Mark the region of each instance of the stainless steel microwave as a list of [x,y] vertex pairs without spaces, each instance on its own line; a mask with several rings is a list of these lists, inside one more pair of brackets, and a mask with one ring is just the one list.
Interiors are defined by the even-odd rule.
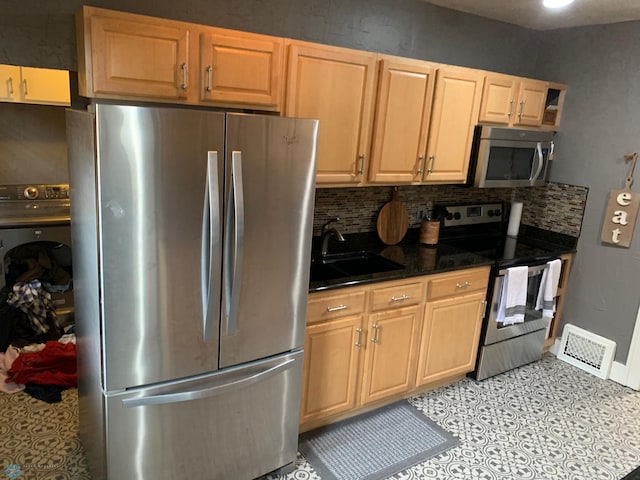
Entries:
[[468,176],[468,185],[482,188],[493,187],[520,187],[545,185],[549,163],[553,156],[553,132],[527,129],[517,129],[486,126],[477,126],[475,130],[473,147]]

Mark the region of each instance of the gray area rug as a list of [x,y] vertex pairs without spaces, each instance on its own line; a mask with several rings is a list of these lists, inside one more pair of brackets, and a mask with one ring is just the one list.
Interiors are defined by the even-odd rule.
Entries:
[[299,451],[323,480],[380,480],[424,461],[459,444],[459,440],[444,430],[406,401],[401,401],[368,413],[302,434],[299,439]]

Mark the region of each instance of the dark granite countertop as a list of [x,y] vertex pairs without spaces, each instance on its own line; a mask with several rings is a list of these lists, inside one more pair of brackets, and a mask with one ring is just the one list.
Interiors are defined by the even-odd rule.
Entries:
[[[427,246],[419,243],[419,229],[410,229],[401,243],[389,247],[381,242],[375,232],[344,235],[345,241],[340,243],[331,238],[329,245],[329,254],[362,251],[372,252],[406,266],[402,269],[372,274],[346,277],[336,279],[310,282],[309,292],[315,292],[380,282],[402,279],[494,264],[494,258],[465,250],[450,244],[443,239],[435,246]],[[537,246],[543,246],[556,255],[575,252],[577,238],[530,227],[521,230],[518,240]],[[313,243],[313,255],[318,255],[320,239],[314,236]]]

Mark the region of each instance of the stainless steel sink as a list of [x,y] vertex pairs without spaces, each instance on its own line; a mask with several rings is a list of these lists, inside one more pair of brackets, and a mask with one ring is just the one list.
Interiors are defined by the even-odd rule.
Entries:
[[321,281],[330,280],[353,276],[366,275],[390,271],[403,269],[405,266],[374,253],[366,251],[359,251],[353,252],[314,257],[311,262],[311,266],[310,277],[311,281]]

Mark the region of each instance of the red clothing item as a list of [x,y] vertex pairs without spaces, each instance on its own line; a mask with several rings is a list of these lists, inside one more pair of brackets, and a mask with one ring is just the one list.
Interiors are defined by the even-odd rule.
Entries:
[[56,341],[47,341],[43,350],[35,352],[23,352],[14,361],[7,373],[8,377],[5,382],[12,381],[19,384],[32,383],[42,385],[54,385],[66,387],[75,387],[77,383],[76,352],[76,347],[74,343],[63,344]]

